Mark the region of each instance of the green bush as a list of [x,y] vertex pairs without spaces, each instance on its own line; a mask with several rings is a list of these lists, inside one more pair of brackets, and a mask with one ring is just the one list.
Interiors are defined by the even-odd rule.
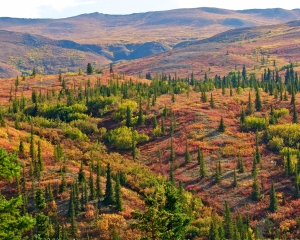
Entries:
[[294,145],[296,148],[297,143],[299,143],[300,141],[300,124],[282,124],[280,125],[275,125],[269,126],[269,131],[271,138],[278,137],[283,138],[285,146],[293,147]]
[[100,116],[101,116],[109,111],[111,107],[113,107],[118,100],[120,100],[116,97],[114,96],[106,97],[101,96],[94,98],[90,99],[87,105],[88,111],[87,109],[88,114],[90,114],[95,117]]
[[121,103],[119,103],[118,108],[114,113],[114,118],[117,120],[122,120],[126,118],[127,107],[129,107],[130,111],[133,112],[137,107],[137,103],[134,101],[130,100],[126,100]]
[[280,108],[282,109],[274,110],[274,117],[277,119],[287,116],[290,114],[289,110],[285,108]]
[[240,87],[239,86],[236,90],[236,92],[239,96],[243,91],[244,90]]
[[160,127],[156,127],[152,132],[152,135],[156,137],[161,136],[162,132]]
[[267,126],[267,122],[265,118],[253,117],[246,117],[245,123],[243,127],[244,127],[245,130],[261,130],[266,129]]
[[56,128],[57,126],[57,122],[55,122],[55,121],[51,119],[47,119],[42,117],[33,117],[35,118],[31,118],[30,121],[33,122],[36,127],[51,128]]
[[68,115],[68,121],[83,120],[85,120],[89,117],[85,114],[81,113],[72,113]]
[[87,141],[89,140],[86,134],[82,133],[78,128],[74,127],[71,126],[67,124],[63,124],[63,125],[62,129],[66,137],[72,139],[72,140],[76,140],[76,139],[78,140]]
[[36,113],[35,107],[31,106],[26,109],[25,112],[32,116],[36,116],[35,115],[49,119],[59,119],[62,121],[68,122],[79,119],[86,119],[88,115],[84,114],[87,110],[88,110],[86,106],[82,104],[75,104],[71,106],[67,106],[64,104],[59,103],[61,104],[50,105],[44,104],[39,104],[37,107],[37,111]]
[[77,128],[82,132],[88,135],[91,134],[95,134],[99,132],[98,129],[97,125],[84,120],[77,120],[73,121],[69,124],[73,127],[75,127]]
[[134,135],[134,140],[138,143],[139,143],[150,140],[148,136],[144,134],[139,134],[135,129],[132,133],[132,129],[125,126],[122,127],[118,128],[117,128],[110,131],[105,136],[109,143],[114,145],[117,149],[130,149],[132,146],[132,135]]
[[281,151],[279,150],[283,149],[284,145],[284,139],[279,137],[275,137],[273,138],[269,141],[268,146],[271,150],[276,151]]
[[290,148],[288,147],[284,147],[280,152],[281,155],[286,157],[287,155],[288,157],[288,151],[289,151],[291,155],[298,156],[300,156],[300,151],[297,149]]

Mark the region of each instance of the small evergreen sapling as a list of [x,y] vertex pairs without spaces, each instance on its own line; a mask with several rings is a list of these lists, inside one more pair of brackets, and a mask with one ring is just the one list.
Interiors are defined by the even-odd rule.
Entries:
[[226,126],[223,119],[223,117],[222,115],[218,129],[219,132],[223,132],[223,134],[226,130]]

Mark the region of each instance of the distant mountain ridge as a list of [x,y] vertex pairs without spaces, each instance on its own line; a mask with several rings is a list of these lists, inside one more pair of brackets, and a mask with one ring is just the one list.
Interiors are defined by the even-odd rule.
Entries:
[[[34,56],[28,58],[26,49],[31,51],[35,48],[50,47],[54,49],[59,49],[67,55],[70,60],[61,62],[60,68],[71,70],[79,67],[86,62],[94,62],[95,66],[101,67],[103,63],[115,62],[122,60],[131,60],[146,57],[171,50],[199,40],[203,40],[231,29],[277,24],[300,19],[300,10],[270,9],[257,9],[237,11],[214,8],[197,8],[193,9],[180,9],[156,12],[139,13],[127,15],[110,15],[98,13],[84,14],[78,16],[62,19],[34,19],[0,18],[0,41],[2,45],[0,53],[2,66],[10,66],[11,70],[5,73],[5,67],[0,76],[8,76],[13,72],[26,72],[36,65],[45,73],[53,73],[55,68],[52,54],[44,52],[45,58],[48,54],[49,60],[34,60]],[[85,60],[78,60],[78,56],[72,59],[73,50]],[[24,63],[22,66],[15,64],[15,59]],[[7,37],[9,31],[11,36]]]
[[229,30],[215,35],[209,38],[197,41],[183,42],[175,46],[172,51],[132,61],[119,64],[114,68],[118,71],[126,74],[133,75],[151,73],[158,73],[173,74],[177,71],[177,76],[184,77],[190,76],[193,71],[195,77],[203,79],[205,73],[211,76],[220,75],[232,71],[242,70],[243,65],[257,71],[258,76],[261,74],[264,68],[274,68],[274,64],[279,67],[291,63],[300,63],[300,43],[298,39],[300,39],[300,20],[280,24],[265,26],[238,28]]

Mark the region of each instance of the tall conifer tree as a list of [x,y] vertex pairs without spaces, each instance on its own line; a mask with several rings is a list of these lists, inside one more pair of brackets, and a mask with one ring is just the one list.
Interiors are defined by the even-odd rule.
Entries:
[[114,197],[113,190],[112,182],[111,171],[110,165],[108,162],[107,166],[106,177],[106,188],[105,193],[104,202],[106,205],[110,205],[114,203],[114,200],[113,195]]

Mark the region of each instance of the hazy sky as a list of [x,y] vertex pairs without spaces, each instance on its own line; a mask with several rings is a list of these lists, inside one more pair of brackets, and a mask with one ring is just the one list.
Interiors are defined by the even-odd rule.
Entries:
[[0,17],[40,18],[61,18],[73,16],[85,13],[97,12],[111,14],[127,14],[141,12],[165,10],[171,9],[182,8],[210,7],[214,7],[230,9],[240,9],[263,8],[274,8],[278,7],[288,9],[300,8],[300,0],[290,0],[286,1],[278,0],[252,0],[248,1],[238,0],[7,0],[3,2],[0,8]]

